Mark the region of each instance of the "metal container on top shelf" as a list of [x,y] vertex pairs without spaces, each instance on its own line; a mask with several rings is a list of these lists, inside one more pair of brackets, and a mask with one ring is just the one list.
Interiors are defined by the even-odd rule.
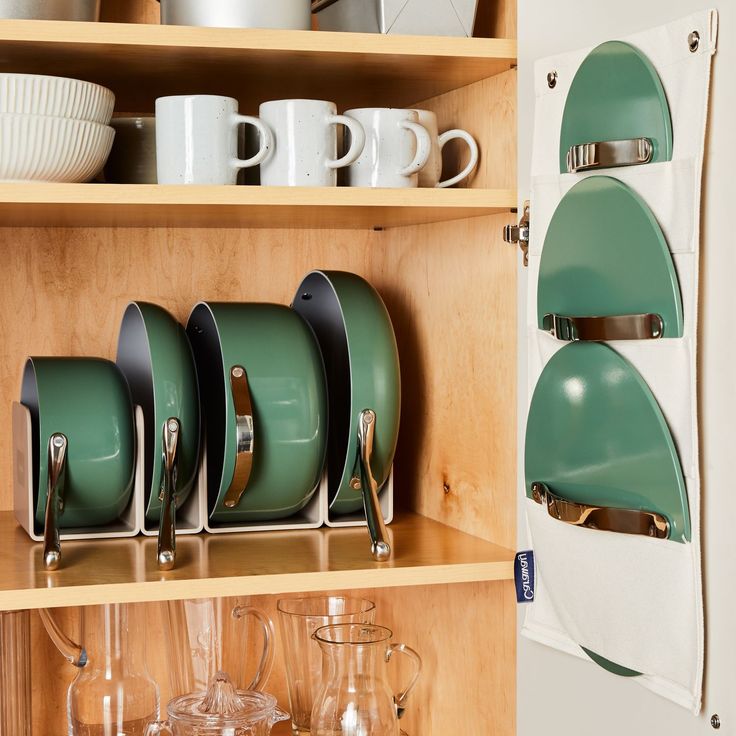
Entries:
[[319,29],[327,31],[341,31],[406,35],[431,35],[465,37],[472,37],[477,8],[478,0],[312,0],[312,12],[318,14]]
[[99,21],[101,0],[0,0],[0,19],[62,20],[71,21]]

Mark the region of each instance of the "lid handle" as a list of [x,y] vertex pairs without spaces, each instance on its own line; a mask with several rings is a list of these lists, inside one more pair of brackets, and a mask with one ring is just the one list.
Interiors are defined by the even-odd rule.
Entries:
[[628,534],[641,535],[661,539],[669,538],[670,524],[664,516],[658,513],[641,510],[596,506],[567,500],[553,493],[547,485],[541,482],[533,482],[531,486],[533,500],[540,505],[546,505],[550,516],[565,523],[592,529]]
[[567,173],[574,173],[599,168],[617,167],[646,164],[652,160],[654,149],[651,139],[642,137],[622,140],[594,142],[575,145],[570,147],[567,154]]
[[609,316],[572,316],[549,313],[543,317],[543,328],[557,339],[569,342],[578,341],[646,340],[663,338],[664,322],[660,315],[651,313]]

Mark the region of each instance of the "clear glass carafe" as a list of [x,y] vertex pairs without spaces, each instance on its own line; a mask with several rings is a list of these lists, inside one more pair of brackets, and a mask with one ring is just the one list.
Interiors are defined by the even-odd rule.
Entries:
[[[415,651],[403,644],[391,644],[392,632],[385,627],[366,624],[342,624],[319,628],[313,636],[321,648],[323,660],[322,685],[315,699],[311,717],[311,736],[400,736],[398,720],[403,714],[407,698],[416,683],[421,670],[421,659]],[[395,654],[403,654],[413,662],[413,673],[408,685],[398,694],[393,693],[388,682],[388,665]]]
[[166,735],[181,736],[269,736],[274,723],[289,719],[288,715],[279,709],[273,696],[262,692],[237,690],[226,673],[218,671],[213,678],[206,692],[193,693],[173,698],[167,706],[168,721],[150,724],[145,736],[162,736]]
[[78,668],[78,672],[67,693],[68,736],[144,736],[148,722],[159,718],[159,688],[148,672],[145,662],[145,636],[139,618],[141,612],[126,604],[107,604],[80,609],[81,621],[80,645],[69,638],[61,629],[53,613],[45,609],[40,610],[41,619],[51,639],[67,660]]

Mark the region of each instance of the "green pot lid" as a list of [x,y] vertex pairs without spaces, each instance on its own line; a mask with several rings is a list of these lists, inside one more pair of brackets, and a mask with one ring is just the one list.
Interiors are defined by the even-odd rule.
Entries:
[[134,403],[143,409],[145,438],[144,457],[144,487],[146,491],[146,520],[157,523],[161,509],[160,490],[162,478],[163,450],[162,446],[164,425],[169,418],[178,418],[180,425],[176,495],[177,507],[184,502],[194,487],[198,466],[200,438],[200,411],[196,372],[191,347],[183,327],[170,313],[158,305],[142,302],[131,302],[126,309],[121,324],[116,362],[128,381]]
[[292,306],[313,329],[323,356],[327,377],[330,426],[328,444],[328,484],[331,510],[337,514],[353,513],[364,507],[361,489],[351,487],[351,480],[358,472],[358,425],[360,413],[367,408],[376,412],[374,447],[371,465],[379,489],[389,477],[398,439],[400,411],[400,376],[398,352],[391,320],[381,297],[367,281],[352,273],[333,271],[314,271],[304,278],[294,298]]
[[544,482],[557,495],[574,502],[658,513],[666,517],[670,526],[669,539],[683,543],[691,538],[691,528],[686,488],[676,448],[661,410],[643,378],[626,360],[605,344],[579,342],[565,346],[554,355],[543,370],[534,392],[528,418],[525,453],[526,493],[532,499],[532,482]]
[[658,314],[663,320],[662,337],[680,337],[683,333],[683,311],[678,279],[666,240],[653,214],[641,197],[620,181],[610,177],[596,176],[582,179],[561,199],[548,228],[541,259],[538,286],[538,326],[543,330],[545,314],[554,314],[579,317],[648,314]]
[[560,172],[567,173],[567,154],[572,146],[588,143],[646,138],[653,143],[651,162],[669,161],[672,157],[673,139],[671,116],[664,88],[655,69],[646,56],[629,44],[618,41],[610,41],[597,46],[580,65],[568,92],[560,131]]
[[604,669],[613,674],[623,677],[635,677],[641,675],[641,673],[630,669],[609,660],[584,647],[580,647],[590,659]]

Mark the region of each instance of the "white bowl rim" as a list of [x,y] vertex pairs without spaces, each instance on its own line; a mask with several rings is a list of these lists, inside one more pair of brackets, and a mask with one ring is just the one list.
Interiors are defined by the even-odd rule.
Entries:
[[80,79],[73,77],[68,77],[53,75],[7,72],[0,72],[0,79],[5,78],[43,79],[59,81],[69,81],[98,88],[108,94],[114,96],[113,91],[101,84]]
[[66,123],[72,123],[91,126],[98,126],[104,128],[111,128],[111,126],[106,124],[94,121],[79,119],[71,117],[46,115],[39,113],[16,113],[0,112],[0,121],[9,118],[34,119],[46,119],[54,121],[60,121]]

